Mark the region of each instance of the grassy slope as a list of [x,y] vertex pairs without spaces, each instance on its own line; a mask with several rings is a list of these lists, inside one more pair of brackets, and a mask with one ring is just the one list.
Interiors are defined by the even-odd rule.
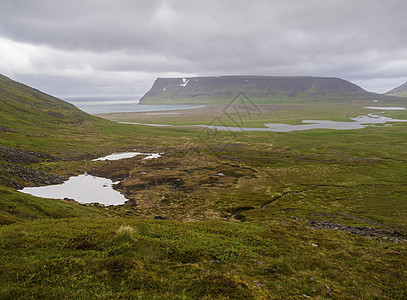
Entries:
[[68,103],[41,92],[25,85],[16,82],[0,74],[0,115],[1,125],[8,128],[16,130],[16,126],[21,127],[33,125],[38,126],[44,126],[49,128],[63,124],[69,124],[80,123],[93,118],[76,108],[72,105]]
[[[54,155],[55,159],[21,165],[57,174],[79,173],[91,169],[109,176],[133,176],[123,184],[140,205],[111,209],[102,209],[23,195],[10,188],[0,187],[0,217],[7,225],[0,226],[0,256],[5,259],[0,260],[0,298],[9,299],[50,298],[143,298],[182,299],[200,298],[215,299],[224,298],[259,299],[312,297],[401,299],[406,297],[406,244],[393,242],[398,240],[384,235],[363,236],[317,227],[324,221],[356,227],[370,227],[380,230],[406,232],[407,226],[405,155],[407,126],[403,124],[355,131],[314,130],[305,132],[220,135],[214,140],[203,138],[200,130],[155,128],[123,125],[86,116],[86,122],[68,116],[68,122],[60,124],[45,121],[41,123],[10,122],[0,124],[15,131],[0,131],[0,144],[18,150],[44,152]],[[140,163],[137,158],[115,163],[90,162],[89,158],[123,149],[153,149],[167,153],[162,159]],[[176,220],[223,219],[203,222],[150,221],[142,219],[160,216]],[[290,118],[301,118],[302,109],[290,111]],[[403,111],[389,113],[392,117],[407,118]],[[274,115],[284,118],[281,106]],[[316,117],[330,110],[315,110]],[[120,226],[127,224],[134,229],[120,230]],[[312,111],[305,110],[305,115],[312,117]],[[345,114],[347,110],[330,107]],[[261,206],[272,201],[265,210]],[[226,176],[215,176],[220,171]],[[44,126],[54,129],[44,131]]]
[[[29,226],[13,225],[0,227],[0,255],[8,259],[0,261],[0,287],[0,298],[7,299],[51,298],[64,299],[68,298],[83,299],[95,298],[108,299],[299,299],[309,296],[317,299],[332,298],[351,299],[401,299],[406,297],[405,265],[405,247],[401,244],[383,243],[339,232],[330,232],[299,227],[292,220],[283,224],[273,221],[260,224],[251,222],[241,223],[229,223],[214,221],[182,224],[168,221],[146,221],[126,219],[97,220],[92,219],[32,221]],[[129,227],[120,230],[121,224]]]
[[26,194],[18,193],[14,190],[10,188],[0,186],[0,224],[3,225],[16,223],[27,220],[40,219],[46,219],[51,218],[56,219],[78,217],[95,217],[93,218],[105,217],[109,215],[108,213],[92,207],[83,206],[77,203],[70,203],[57,200],[34,197]]
[[407,95],[407,90],[403,91],[400,91],[402,92],[388,94],[388,95],[392,96],[401,97],[405,97],[406,99]]
[[399,97],[407,97],[407,82],[397,87],[386,93],[386,95],[394,96]]

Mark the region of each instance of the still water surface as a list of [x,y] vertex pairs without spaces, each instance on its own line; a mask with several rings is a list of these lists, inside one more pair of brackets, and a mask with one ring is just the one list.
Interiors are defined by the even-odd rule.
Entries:
[[[61,184],[37,187],[26,187],[19,191],[34,196],[53,199],[72,199],[83,204],[88,203],[97,203],[105,205],[122,205],[128,200],[119,192],[114,189],[114,185],[120,182],[113,182],[109,179],[90,175],[86,173],[78,176],[71,176],[68,180]],[[146,156],[142,159],[151,159],[160,157],[161,153],[125,152],[123,153],[116,153],[93,160],[94,161],[103,160],[117,160],[142,155]]]
[[157,124],[151,124],[127,122],[121,122],[119,123],[160,127],[165,126],[180,127],[178,126],[187,127],[202,127],[214,130],[229,131],[236,131],[248,132],[253,131],[284,132],[301,131],[315,129],[324,129],[345,130],[360,129],[375,125],[379,125],[392,126],[386,123],[396,122],[407,122],[407,120],[401,119],[395,119],[374,114],[369,114],[351,118],[352,121],[345,122],[325,120],[302,120],[303,124],[297,125],[274,123],[265,123],[263,128],[259,127],[258,128],[225,126],[207,125],[179,125]]
[[66,97],[62,99],[73,104],[80,109],[88,113],[93,114],[109,113],[126,112],[138,112],[161,111],[168,111],[182,109],[189,109],[203,107],[206,105],[149,105],[139,104],[139,100],[132,97],[102,97]]
[[113,189],[113,185],[119,182],[114,183],[109,179],[93,176],[85,173],[81,175],[71,177],[62,184],[37,187],[27,187],[20,191],[34,196],[55,199],[62,199],[66,198],[75,200],[81,203],[99,203],[105,205],[119,205],[124,204],[127,199],[117,191]]

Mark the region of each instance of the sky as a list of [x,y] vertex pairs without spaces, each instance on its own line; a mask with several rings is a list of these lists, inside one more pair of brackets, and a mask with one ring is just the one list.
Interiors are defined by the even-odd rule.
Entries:
[[383,93],[407,81],[407,0],[199,0],[0,0],[0,73],[21,82],[58,97],[95,96],[132,96],[139,98],[148,91],[157,77],[174,77],[236,75],[298,76],[315,76],[338,77],[357,84],[369,91]]

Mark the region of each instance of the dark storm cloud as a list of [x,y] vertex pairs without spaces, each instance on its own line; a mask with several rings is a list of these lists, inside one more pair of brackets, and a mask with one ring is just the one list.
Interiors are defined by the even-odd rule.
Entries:
[[[20,54],[28,63],[16,69],[4,62],[0,64],[14,74],[35,80],[35,75],[50,76],[72,82],[72,90],[82,77],[84,83],[76,89],[99,86],[101,90],[115,89],[105,85],[108,80],[119,89],[129,89],[128,84],[137,82],[140,90],[150,87],[153,77],[174,76],[235,74],[262,75],[304,75],[337,76],[359,83],[364,87],[383,91],[405,81],[407,76],[407,46],[405,14],[407,10],[407,2],[396,0],[382,1],[346,0],[243,1],[231,0],[215,1],[191,0],[105,1],[57,1],[3,0],[0,5],[0,36],[5,44],[9,41],[19,44]],[[52,92],[63,93],[58,84],[50,82],[48,87]],[[29,46],[38,48],[37,52],[32,48],[25,50]],[[40,83],[46,85],[46,79]]]

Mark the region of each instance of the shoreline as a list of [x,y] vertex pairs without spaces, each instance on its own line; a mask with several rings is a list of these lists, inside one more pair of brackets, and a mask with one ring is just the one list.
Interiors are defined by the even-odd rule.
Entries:
[[[136,114],[140,113],[144,113],[149,112],[147,113],[156,112],[175,111],[179,110],[194,109],[203,108],[207,106],[208,105],[196,105],[192,106],[192,105],[188,107],[183,107],[160,109],[151,109],[136,111],[129,111],[117,112],[97,113],[92,114],[92,115],[97,116],[101,116],[101,115],[105,116],[115,114],[132,114],[136,113]],[[147,105],[142,104],[138,104],[136,105],[145,106],[157,106],[155,107],[162,106],[160,105],[151,105],[145,104]],[[163,106],[174,106],[176,105],[161,105]],[[182,103],[182,106],[189,106],[187,105],[183,105]]]

